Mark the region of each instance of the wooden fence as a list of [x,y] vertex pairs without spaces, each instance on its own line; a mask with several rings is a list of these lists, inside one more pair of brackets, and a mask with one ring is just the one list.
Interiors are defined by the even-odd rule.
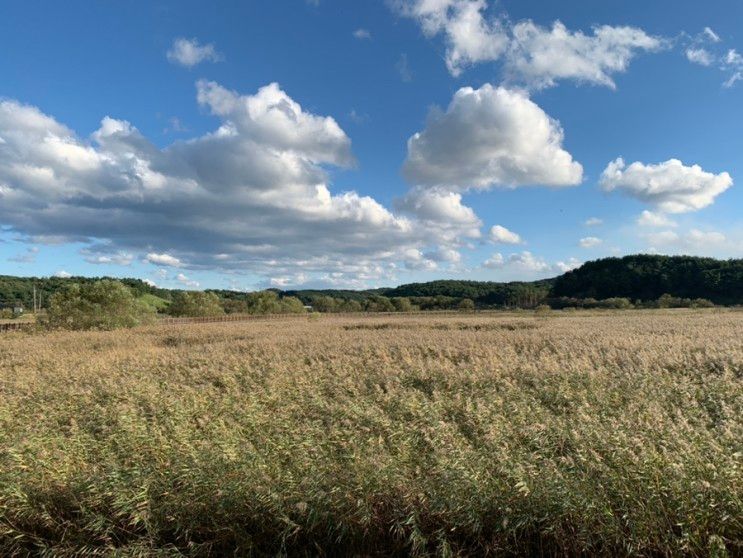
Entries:
[[31,329],[35,324],[34,322],[24,321],[26,322],[4,322],[0,323],[0,332],[14,331],[19,330],[27,329]]

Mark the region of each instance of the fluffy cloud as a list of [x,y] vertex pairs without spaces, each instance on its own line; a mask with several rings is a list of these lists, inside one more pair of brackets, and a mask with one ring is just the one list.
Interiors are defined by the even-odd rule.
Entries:
[[399,211],[415,217],[422,227],[438,238],[440,242],[447,244],[456,244],[462,239],[475,239],[481,236],[480,229],[482,223],[473,210],[462,203],[462,197],[460,193],[439,189],[413,188],[402,198],[395,200],[395,208]]
[[57,271],[54,275],[54,277],[61,278],[68,278],[72,277],[72,274],[64,270],[59,270],[61,271]]
[[635,162],[627,166],[622,158],[618,158],[607,166],[601,175],[600,184],[605,191],[619,190],[644,202],[651,204],[666,213],[681,213],[699,210],[712,204],[716,197],[732,186],[733,180],[726,171],[716,175],[705,171],[698,165],[686,166],[679,160],[673,159],[657,164],[646,164]]
[[171,267],[180,267],[183,263],[177,258],[168,254],[148,253],[144,260],[155,265],[163,265]]
[[515,78],[538,87],[554,86],[558,80],[567,79],[615,88],[615,83],[611,76],[616,73],[626,71],[632,58],[640,51],[654,51],[662,48],[663,42],[639,29],[631,27],[614,27],[606,25],[595,27],[592,35],[569,31],[561,22],[555,22],[550,30],[528,21],[514,25],[512,46],[508,53],[507,72]]
[[598,26],[593,29],[591,34],[569,30],[558,20],[548,29],[527,20],[512,24],[505,16],[488,18],[485,13],[488,8],[487,0],[392,0],[392,4],[401,15],[415,19],[428,37],[444,34],[447,43],[446,62],[450,72],[455,76],[471,65],[483,62],[502,61],[507,76],[511,79],[535,87],[553,86],[560,79],[571,79],[615,88],[612,74],[625,71],[637,52],[658,50],[664,46],[664,41],[649,35],[640,29],[629,27]]
[[355,163],[349,138],[333,118],[309,113],[274,83],[250,95],[241,95],[208,81],[197,83],[197,101],[220,121],[213,132],[159,149],[128,122],[106,117],[88,140],[80,138],[73,131],[36,108],[13,101],[0,101],[0,221],[23,238],[45,241],[86,243],[84,256],[97,263],[125,263],[131,253],[156,265],[250,273],[266,277],[292,276],[300,271],[338,283],[359,286],[391,277],[397,268],[422,265],[416,251],[455,248],[465,238],[479,237],[480,223],[473,211],[462,204],[459,192],[412,192],[401,204],[409,215],[394,214],[372,198],[350,191],[331,193],[328,167],[352,167]]
[[603,240],[599,238],[595,237],[585,237],[580,239],[579,243],[580,247],[588,249],[596,247],[602,244]]
[[591,217],[584,222],[584,225],[590,227],[599,226],[603,224],[603,220],[599,218],[593,217]]
[[357,39],[362,40],[366,40],[371,39],[371,33],[367,29],[359,28],[360,29],[356,29],[353,33],[353,36]]
[[516,233],[500,225],[491,226],[489,237],[490,241],[497,244],[519,244],[523,243],[522,237]]
[[456,92],[446,112],[434,108],[429,116],[425,130],[414,135],[408,140],[408,152],[403,171],[407,180],[414,184],[431,187],[468,188],[486,189],[495,186],[518,186],[534,184],[554,186],[569,186],[581,183],[583,169],[562,146],[563,132],[558,122],[550,118],[540,107],[521,92],[485,84],[479,89],[465,87]]
[[665,215],[658,213],[652,212],[648,210],[644,210],[637,219],[637,224],[642,227],[675,227],[676,223]]
[[204,61],[218,62],[223,58],[217,51],[213,44],[201,45],[196,39],[176,38],[167,53],[167,59],[171,62],[186,67],[190,68]]
[[698,64],[704,66],[710,66],[714,61],[713,54],[704,48],[695,48],[689,47],[685,52],[687,58],[690,62]]

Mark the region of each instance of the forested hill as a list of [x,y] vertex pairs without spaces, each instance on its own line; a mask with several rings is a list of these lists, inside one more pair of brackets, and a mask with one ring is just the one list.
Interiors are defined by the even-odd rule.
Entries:
[[[743,305],[743,260],[725,260],[680,256],[635,255],[618,258],[608,258],[589,262],[575,270],[550,280],[505,283],[473,281],[447,280],[402,285],[398,287],[357,291],[341,290],[308,290],[276,291],[281,296],[295,296],[317,308],[355,309],[386,308],[391,300],[398,303],[402,298],[423,309],[452,308],[468,298],[479,308],[520,306],[531,307],[546,302],[558,306],[582,305],[581,301],[625,298],[631,301],[654,301],[665,294],[688,299],[708,299],[720,305]],[[20,302],[31,309],[34,286],[43,306],[55,292],[69,284],[94,281],[94,278],[26,278],[0,275],[0,307]],[[175,291],[153,287],[138,279],[123,279],[124,283],[132,289],[137,296],[150,295],[169,301]],[[220,290],[215,292],[226,308],[231,304],[237,308],[247,293]]]
[[619,258],[608,258],[590,262],[555,279],[551,291],[551,297],[567,297],[581,299],[591,298],[599,300],[614,297],[624,297],[634,300],[654,300],[665,294],[691,299],[702,298],[710,300],[718,304],[733,305],[743,304],[743,259],[719,260],[707,258],[680,256],[636,255]]

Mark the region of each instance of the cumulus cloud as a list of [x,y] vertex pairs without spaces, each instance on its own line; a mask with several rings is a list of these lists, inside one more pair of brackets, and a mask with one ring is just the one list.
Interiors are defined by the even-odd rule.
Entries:
[[579,244],[581,248],[585,248],[588,249],[596,247],[602,244],[603,240],[599,238],[595,237],[584,237],[579,240]]
[[372,38],[370,31],[366,29],[360,28],[358,29],[357,29],[353,32],[353,36],[357,39],[362,40],[368,40]]
[[681,213],[695,211],[711,205],[717,196],[726,191],[734,182],[727,172],[716,174],[706,172],[698,165],[686,166],[675,158],[659,164],[646,164],[637,161],[627,166],[621,157],[607,165],[601,176],[600,185],[607,192],[618,190],[641,201],[651,204],[666,213]]
[[675,227],[677,224],[667,216],[661,213],[652,212],[648,210],[644,210],[637,219],[637,224],[642,227]]
[[412,189],[402,198],[395,200],[395,208],[399,211],[415,218],[425,230],[438,238],[442,244],[457,244],[463,239],[475,239],[481,236],[480,230],[482,223],[475,213],[473,209],[462,203],[462,197],[461,193],[440,189],[429,189],[417,187]]
[[590,227],[599,226],[603,224],[603,220],[599,218],[593,217],[591,217],[584,222],[584,225]]
[[408,141],[408,153],[403,169],[404,176],[411,183],[428,187],[471,188],[485,189],[495,186],[516,187],[526,185],[571,186],[582,182],[583,169],[562,146],[563,132],[558,122],[552,119],[524,93],[486,84],[478,89],[465,87],[456,92],[447,110],[432,109],[424,130],[413,135]]
[[340,284],[362,285],[391,277],[397,269],[421,263],[409,250],[435,250],[439,247],[456,248],[461,237],[478,237],[480,223],[473,211],[462,204],[460,193],[440,192],[411,193],[404,203],[406,215],[395,214],[375,200],[352,191],[332,192],[329,167],[350,168],[355,164],[350,139],[332,117],[309,113],[275,83],[244,96],[208,81],[197,83],[197,101],[219,121],[217,128],[206,134],[159,149],[128,122],[105,116],[99,129],[87,140],[37,108],[12,101],[0,101],[0,222],[25,239],[86,243],[86,256],[97,263],[123,263],[128,253],[160,266],[253,273],[264,277],[280,277],[302,272]]
[[183,263],[177,258],[168,254],[148,253],[144,260],[155,265],[163,265],[173,267],[180,267]]
[[451,74],[457,76],[466,68],[477,63],[501,61],[507,76],[512,80],[534,87],[554,86],[558,80],[569,79],[615,88],[612,74],[625,71],[634,57],[641,51],[655,51],[663,48],[665,42],[637,28],[624,26],[614,27],[606,25],[593,27],[591,34],[569,30],[558,20],[550,27],[542,27],[529,20],[511,23],[506,16],[488,17],[486,13],[489,6],[487,0],[392,0],[391,3],[398,13],[417,21],[427,36],[444,35],[446,42],[446,63]]
[[54,277],[61,278],[68,278],[72,277],[72,274],[64,270],[58,270],[54,275]]
[[197,39],[176,38],[166,54],[169,61],[175,64],[190,68],[195,66],[205,61],[217,62],[223,59],[221,54],[217,52],[216,48],[212,43],[201,45]]
[[490,228],[489,240],[494,243],[499,244],[522,244],[523,241],[520,235],[500,225],[496,225]]

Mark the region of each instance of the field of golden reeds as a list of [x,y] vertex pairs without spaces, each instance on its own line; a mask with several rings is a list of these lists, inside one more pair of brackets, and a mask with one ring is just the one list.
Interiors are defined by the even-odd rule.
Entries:
[[228,324],[157,326],[125,331],[78,333],[11,333],[0,336],[0,555],[163,555],[547,555],[743,555],[743,313],[730,311],[640,311],[599,314],[406,316],[293,318]]

